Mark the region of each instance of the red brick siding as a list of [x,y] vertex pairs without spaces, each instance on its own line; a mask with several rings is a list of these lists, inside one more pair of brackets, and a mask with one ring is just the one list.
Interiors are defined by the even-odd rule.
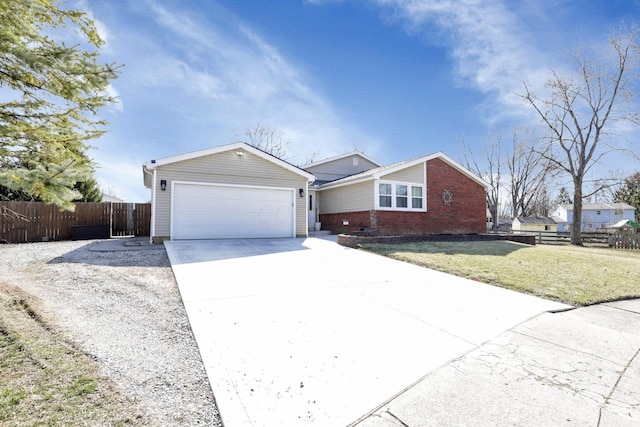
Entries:
[[[345,233],[363,230],[364,229],[371,229],[371,221],[370,214],[376,211],[362,211],[358,212],[349,212],[333,214],[321,214],[320,219],[323,230],[331,230],[334,234]],[[347,220],[350,225],[343,225],[343,220]]]
[[[427,162],[427,212],[407,212],[379,210],[375,211],[348,212],[336,214],[326,214],[320,215],[323,229],[330,230],[335,233],[351,232],[366,229],[382,234],[433,234],[450,233],[455,234],[486,233],[486,204],[485,191],[483,187],[437,157]],[[442,200],[442,193],[448,189],[453,195],[453,202],[449,205],[445,205]],[[349,226],[343,226],[343,220],[349,220]]]

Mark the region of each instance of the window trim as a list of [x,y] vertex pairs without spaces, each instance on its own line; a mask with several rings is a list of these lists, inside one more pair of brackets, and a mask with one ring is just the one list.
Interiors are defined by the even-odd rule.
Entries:
[[[393,188],[394,188],[393,184],[384,182],[378,182],[376,185],[376,194],[377,192],[376,201],[376,205],[379,207],[386,209],[390,209],[392,208],[394,203],[393,204],[394,193]],[[381,202],[381,197],[388,197],[389,201],[392,204],[389,206],[382,206],[380,202]],[[381,193],[380,190],[381,185],[386,185],[390,186],[391,190],[389,193]]]
[[[375,209],[378,210],[394,211],[409,212],[427,212],[426,199],[426,185],[423,183],[417,183],[388,180],[375,180]],[[385,207],[380,205],[380,184],[391,184],[391,207]],[[397,196],[396,189],[398,185],[407,187],[407,195],[402,197],[406,197],[407,203],[407,207],[397,207]],[[413,192],[412,187],[420,187],[422,195],[421,197],[422,203],[422,208],[413,208]]]

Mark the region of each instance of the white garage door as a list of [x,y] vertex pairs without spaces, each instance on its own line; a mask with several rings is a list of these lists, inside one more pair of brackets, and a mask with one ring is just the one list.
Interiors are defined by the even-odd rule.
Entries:
[[294,191],[287,189],[269,189],[261,188],[175,183],[173,188],[172,227],[172,239],[261,238],[295,237],[294,230]]

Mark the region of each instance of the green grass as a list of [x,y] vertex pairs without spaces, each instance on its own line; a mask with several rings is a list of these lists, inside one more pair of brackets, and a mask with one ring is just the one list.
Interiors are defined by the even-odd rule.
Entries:
[[505,241],[485,242],[422,242],[402,244],[362,244],[361,248],[396,259],[475,280],[579,306],[623,299],[640,297],[640,251],[631,251],[600,248],[541,245],[531,246]]
[[24,296],[17,298],[18,290],[9,288],[0,284],[0,426],[74,426],[78,425],[111,426],[145,425],[145,421],[131,409],[133,405],[121,396],[107,380],[100,377],[95,362],[46,323]]

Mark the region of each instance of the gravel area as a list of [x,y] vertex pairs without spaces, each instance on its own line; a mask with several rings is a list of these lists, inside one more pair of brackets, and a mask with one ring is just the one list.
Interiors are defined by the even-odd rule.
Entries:
[[113,239],[106,241],[71,241],[0,245],[0,282],[16,287],[31,295],[42,316],[61,330],[84,351],[96,360],[104,376],[110,379],[125,397],[129,398],[150,425],[169,426],[222,426],[214,399],[164,247],[146,245],[142,239]]

